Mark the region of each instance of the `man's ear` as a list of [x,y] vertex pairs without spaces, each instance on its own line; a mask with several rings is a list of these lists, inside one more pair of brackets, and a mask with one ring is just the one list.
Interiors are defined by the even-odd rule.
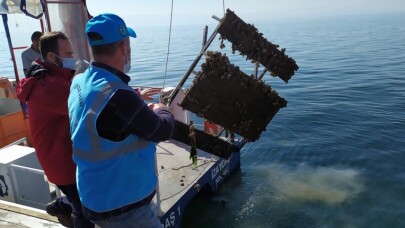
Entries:
[[54,61],[55,57],[55,54],[51,52],[48,52],[46,56],[46,59]]
[[120,44],[121,48],[120,51],[121,49],[121,54],[124,56],[128,55],[127,54],[127,50],[128,52],[127,48],[128,48],[125,42],[123,42],[121,46]]

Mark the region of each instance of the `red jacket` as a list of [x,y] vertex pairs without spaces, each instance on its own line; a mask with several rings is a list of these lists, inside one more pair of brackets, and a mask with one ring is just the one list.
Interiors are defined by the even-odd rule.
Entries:
[[66,185],[76,183],[75,175],[76,167],[73,161],[72,154],[72,145],[70,135],[70,130],[67,103],[70,89],[71,81],[73,77],[73,71],[69,69],[58,67],[55,65],[36,60],[28,71],[26,78],[21,80],[17,86],[16,93],[20,101],[24,103],[27,101],[30,129],[34,147],[39,161],[49,181],[57,185]]

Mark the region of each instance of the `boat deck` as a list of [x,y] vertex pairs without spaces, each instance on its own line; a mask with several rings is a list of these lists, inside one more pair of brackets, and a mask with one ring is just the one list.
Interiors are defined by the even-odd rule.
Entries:
[[161,207],[161,214],[164,214],[178,202],[183,195],[190,190],[198,193],[199,187],[197,183],[202,176],[220,159],[201,150],[197,150],[198,161],[196,169],[192,166],[192,162],[189,158],[189,154],[190,146],[171,140],[168,142],[163,142],[158,144],[157,149],[157,156],[159,176],[159,183]]
[[[198,161],[196,167],[193,167],[189,154],[190,146],[173,140],[168,141],[157,144],[157,167],[159,178],[159,192],[160,208],[159,215],[165,228],[170,227],[179,227],[183,213],[186,208],[189,201],[204,187],[209,187],[210,191],[215,191],[219,185],[223,182],[224,177],[228,176],[239,164],[240,154],[236,153],[226,160],[210,154],[201,150],[197,150]],[[45,211],[31,207],[0,200],[0,227],[63,227],[57,222],[56,217],[48,216]],[[155,195],[154,201],[156,204],[158,195]],[[14,146],[17,149],[22,146]],[[158,206],[154,209],[158,212]],[[31,153],[35,153],[32,149]]]
[[4,201],[0,201],[0,228],[45,228],[43,227],[50,228],[57,228],[64,227],[60,224],[59,224],[56,218],[49,215],[44,211],[30,207],[25,206]]
[[[197,150],[198,161],[196,167],[193,167],[189,158],[189,154],[190,146],[170,139],[170,141],[159,143],[157,147],[157,155],[159,176],[160,202],[160,219],[165,228],[172,227],[180,227],[182,216],[190,200],[202,190],[207,190],[212,192],[216,191],[218,187],[224,180],[228,176],[234,171],[240,167],[240,152],[233,153],[228,159],[220,158],[201,150]],[[240,148],[245,144],[242,140],[238,142]],[[156,196],[154,200],[156,203]]]

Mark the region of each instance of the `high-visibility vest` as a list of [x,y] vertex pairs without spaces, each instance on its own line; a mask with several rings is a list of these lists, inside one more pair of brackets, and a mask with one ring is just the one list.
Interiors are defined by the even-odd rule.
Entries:
[[71,137],[73,145],[73,157],[77,167],[77,182],[80,198],[85,207],[97,212],[104,212],[119,208],[123,206],[137,202],[147,197],[155,190],[157,179],[154,169],[155,164],[156,148],[155,144],[133,134],[128,136],[124,141],[116,142],[103,138],[98,135],[96,124],[97,118],[115,92],[120,89],[134,91],[117,76],[106,70],[91,65],[83,74],[76,76],[72,82],[68,104],[69,112]]

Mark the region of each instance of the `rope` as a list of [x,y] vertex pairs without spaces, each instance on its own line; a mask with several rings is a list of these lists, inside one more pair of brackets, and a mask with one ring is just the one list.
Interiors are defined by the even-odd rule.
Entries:
[[173,4],[174,0],[172,0],[171,3],[171,12],[170,19],[169,36],[168,41],[167,54],[165,70],[164,79],[162,88],[165,88],[165,83],[167,75],[167,71],[168,65],[169,55],[171,39],[172,24],[173,8]]
[[[201,166],[205,165],[204,169],[200,172],[198,176],[191,181],[190,183],[193,183],[198,179],[204,174],[205,170],[207,170],[208,166],[208,164],[214,161],[214,156],[210,156],[212,157],[208,160],[209,161],[201,165],[196,167],[197,168]],[[169,199],[174,197],[175,196],[179,194],[189,187],[189,185],[184,185],[186,186],[174,194],[166,198],[162,199],[161,198],[161,203],[162,202]],[[180,169],[181,168],[188,167],[186,166],[182,167],[178,168]]]
[[223,0],[223,6],[224,16],[225,14],[225,0]]

